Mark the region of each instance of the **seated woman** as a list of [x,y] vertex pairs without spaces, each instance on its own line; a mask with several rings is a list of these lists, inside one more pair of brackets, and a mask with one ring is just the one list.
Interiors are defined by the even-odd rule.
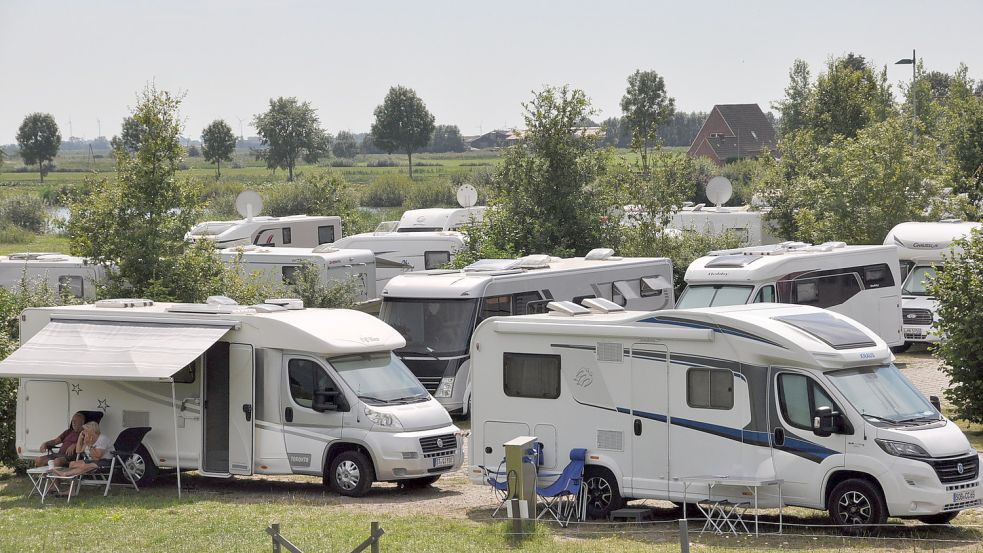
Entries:
[[112,444],[108,436],[102,435],[98,422],[89,422],[83,425],[81,435],[75,447],[80,459],[70,462],[67,469],[56,469],[52,472],[58,476],[74,476],[88,472],[97,468],[103,463],[108,462]]
[[77,412],[72,416],[69,428],[64,431],[55,438],[42,443],[40,449],[42,451],[53,447],[61,443],[61,445],[57,453],[39,456],[35,460],[35,466],[39,467],[44,466],[50,461],[54,461],[56,466],[64,466],[68,464],[69,458],[75,459],[75,446],[79,438],[80,434],[85,418],[82,412]]

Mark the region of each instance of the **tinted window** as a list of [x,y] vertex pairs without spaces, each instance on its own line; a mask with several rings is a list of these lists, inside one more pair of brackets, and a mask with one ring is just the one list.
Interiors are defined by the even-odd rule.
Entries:
[[281,269],[283,283],[288,284],[296,284],[300,267],[298,266],[283,266]]
[[511,315],[511,296],[503,295],[484,298],[482,301],[482,306],[479,320],[483,320],[490,317],[497,316],[507,316]]
[[893,276],[890,269],[887,264],[879,264],[877,265],[867,266],[863,268],[863,275],[865,288],[872,288],[889,287],[894,285]]
[[827,308],[843,303],[861,291],[860,284],[855,273],[845,273],[835,275],[797,280],[792,283],[792,292],[791,303]]
[[513,306],[512,310],[513,314],[518,315],[530,314],[529,307],[530,303],[538,301],[541,297],[539,293],[540,292],[533,291],[529,292],[518,293],[513,295]]
[[442,267],[450,262],[450,251],[428,251],[424,253],[425,269],[436,269]]
[[320,390],[338,390],[320,365],[310,359],[290,359],[288,363],[288,371],[289,387],[291,396],[296,403],[303,407],[312,408],[314,392]]
[[686,288],[675,306],[681,309],[721,306],[738,305],[747,303],[754,286],[732,285],[691,285]]
[[285,245],[291,243],[291,229],[288,227],[284,227],[282,230],[282,243]]
[[83,297],[84,288],[82,276],[66,275],[58,276],[58,290],[59,294],[68,294],[78,298]]
[[526,314],[540,314],[548,312],[547,307],[548,303],[554,300],[550,299],[541,300],[530,302],[526,305]]
[[335,230],[333,226],[318,226],[318,244],[330,243],[335,241]]
[[690,407],[716,409],[731,409],[734,403],[733,392],[733,374],[731,370],[718,369],[692,368],[687,370],[687,403]]
[[759,289],[758,293],[755,296],[754,303],[771,303],[776,301],[775,296],[775,290],[774,286],[770,285],[766,285]]
[[779,399],[780,407],[783,417],[788,424],[794,427],[806,430],[812,430],[812,417],[817,407],[827,406],[836,411],[837,407],[821,387],[813,380],[803,375],[790,373],[783,373],[778,376]]
[[668,283],[659,277],[644,277],[640,279],[640,293],[642,297],[650,297],[662,295],[664,288],[669,288]]
[[503,381],[504,391],[507,396],[543,399],[556,399],[560,394],[560,356],[556,355],[509,353],[503,353]]
[[876,344],[869,336],[848,322],[838,319],[827,312],[773,317],[774,319],[798,328],[818,338],[835,349],[846,349],[872,347]]

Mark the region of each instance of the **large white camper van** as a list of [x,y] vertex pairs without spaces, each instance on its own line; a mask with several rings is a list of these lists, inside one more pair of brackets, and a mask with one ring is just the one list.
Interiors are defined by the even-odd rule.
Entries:
[[673,215],[668,227],[685,232],[692,232],[704,234],[717,234],[732,233],[740,238],[743,246],[755,246],[775,244],[781,242],[772,226],[763,218],[770,208],[754,209],[749,206],[729,207],[707,207],[699,204],[694,206],[685,206]]
[[344,495],[361,495],[375,480],[427,484],[462,463],[462,439],[445,410],[425,391],[392,351],[406,343],[398,333],[371,315],[348,310],[303,309],[297,300],[277,300],[281,305],[156,304],[143,300],[104,300],[92,305],[30,309],[21,314],[21,347],[0,363],[0,377],[19,377],[16,419],[16,450],[22,459],[43,454],[37,448],[46,437],[57,435],[76,410],[102,410],[102,431],[112,436],[129,427],[151,427],[133,465],[142,481],[152,480],[160,469],[198,470],[206,476],[298,474],[323,476],[325,484]]
[[905,348],[916,342],[936,343],[940,338],[933,327],[937,319],[938,301],[927,293],[925,283],[935,274],[936,266],[941,266],[944,255],[954,253],[959,250],[951,244],[956,239],[969,237],[974,228],[983,231],[983,223],[949,220],[938,222],[908,222],[897,225],[889,232],[884,241],[884,245],[893,245],[897,247],[903,274],[902,299],[902,317]]
[[573,448],[587,448],[585,479],[589,516],[601,517],[629,499],[653,498],[683,503],[707,498],[707,484],[685,487],[710,475],[723,484],[713,488],[714,499],[747,504],[744,486],[726,486],[727,478],[782,482],[781,486],[761,487],[760,506],[790,505],[828,510],[836,525],[882,524],[887,516],[918,518],[929,523],[947,523],[961,510],[981,505],[979,458],[962,432],[914,388],[894,365],[892,353],[882,339],[867,328],[839,314],[812,307],[777,304],[663,311],[651,313],[617,311],[601,306],[590,310],[569,304],[549,314],[487,319],[476,330],[471,344],[473,393],[470,475],[475,483],[484,483],[484,467],[498,467],[504,454],[502,444],[516,436],[535,436],[542,445],[541,464],[548,473],[561,470]]
[[296,215],[283,217],[259,216],[239,220],[223,221],[208,221],[197,224],[185,235],[188,240],[212,240],[218,249],[240,246],[254,245],[268,247],[313,248],[321,244],[333,242],[342,236],[342,222],[339,216],[317,216]]
[[393,277],[407,272],[440,268],[449,263],[464,246],[464,238],[462,234],[454,231],[412,232],[383,231],[346,236],[329,245],[319,246],[313,250],[317,252],[327,248],[349,248],[371,250],[376,255],[376,289],[381,291]]
[[263,274],[272,283],[294,284],[298,272],[306,262],[317,267],[322,284],[330,284],[354,280],[358,290],[358,301],[367,301],[377,298],[375,255],[371,251],[363,249],[340,249],[323,246],[313,250],[300,248],[272,248],[248,246],[220,250],[219,257],[227,264],[237,262],[241,272],[247,275],[256,272]]
[[848,246],[841,242],[832,242],[814,246],[799,242],[786,242],[776,245],[716,251],[694,261],[687,269],[685,276],[687,286],[677,301],[678,308],[694,308],[752,303],[777,302],[821,307],[846,315],[870,328],[892,347],[902,346],[900,274],[896,248],[888,246]]
[[401,233],[420,232],[451,231],[460,229],[473,221],[478,222],[482,221],[487,206],[474,206],[473,207],[451,208],[432,208],[408,210],[403,213],[394,230]]
[[468,346],[472,331],[479,322],[490,317],[544,312],[546,304],[554,300],[577,300],[594,297],[604,298],[635,309],[653,310],[673,307],[672,269],[670,260],[663,258],[616,258],[611,249],[598,249],[581,258],[561,259],[543,255],[528,256],[520,259],[491,259],[479,261],[462,270],[437,270],[409,273],[393,278],[383,291],[380,318],[402,333],[408,344],[396,352],[426,388],[452,413],[467,414],[471,391]]
[[95,264],[84,258],[54,253],[13,253],[5,256],[0,256],[0,286],[7,288],[17,287],[25,277],[29,283],[43,281],[53,291],[59,294],[66,293],[75,298],[92,299],[96,296],[96,284],[105,281],[106,277],[105,267]]

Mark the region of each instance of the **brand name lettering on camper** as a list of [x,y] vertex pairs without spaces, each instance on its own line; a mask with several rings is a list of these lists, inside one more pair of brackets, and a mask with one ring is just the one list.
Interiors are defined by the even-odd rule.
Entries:
[[727,276],[729,272],[723,271],[715,271],[717,272],[712,272],[708,273],[708,276]]
[[379,341],[381,340],[377,337],[369,336],[364,336],[359,339],[364,343],[380,342]]
[[873,359],[875,358],[875,354],[870,352],[865,352],[867,353],[859,353],[860,359]]
[[912,244],[912,248],[929,249],[938,249],[940,244],[936,243],[919,243],[917,242]]
[[311,454],[304,454],[288,453],[288,459],[291,466],[304,467],[309,467],[311,463]]

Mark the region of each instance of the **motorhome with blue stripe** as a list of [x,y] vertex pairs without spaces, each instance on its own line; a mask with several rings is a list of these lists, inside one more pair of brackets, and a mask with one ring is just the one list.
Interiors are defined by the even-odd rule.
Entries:
[[[588,514],[600,518],[633,498],[684,502],[684,480],[704,475],[783,480],[782,489],[762,489],[760,505],[788,505],[827,510],[838,525],[882,524],[888,516],[915,518],[930,522],[950,521],[960,510],[980,505],[979,456],[956,425],[947,419],[899,372],[890,349],[877,334],[843,315],[810,306],[767,304],[650,312],[627,311],[608,301],[586,300],[581,305],[557,301],[547,314],[488,319],[478,326],[471,342],[473,395],[470,477],[479,484],[483,467],[497,467],[503,456],[502,444],[517,436],[535,436],[542,445],[541,464],[546,471],[562,469],[571,448],[587,448]],[[742,487],[724,487],[714,491],[742,502]]]

